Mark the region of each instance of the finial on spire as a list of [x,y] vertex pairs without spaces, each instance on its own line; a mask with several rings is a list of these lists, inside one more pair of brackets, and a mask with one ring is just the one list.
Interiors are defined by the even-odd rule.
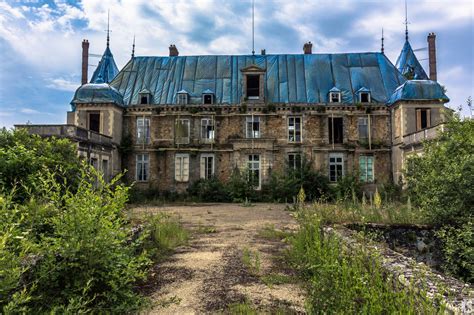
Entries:
[[252,0],[252,55],[255,55],[254,42],[254,0]]
[[132,48],[132,52],[131,56],[133,59],[135,52],[135,36],[134,34]]
[[405,0],[405,23],[404,23],[406,27],[405,30],[405,38],[407,42],[408,40],[408,26],[409,22],[408,24],[407,11],[407,0]]
[[382,27],[382,31],[381,44],[381,53],[384,54],[384,30]]
[[107,47],[109,47],[110,39],[110,30],[109,26],[110,18],[110,10],[108,10],[108,14],[107,29]]

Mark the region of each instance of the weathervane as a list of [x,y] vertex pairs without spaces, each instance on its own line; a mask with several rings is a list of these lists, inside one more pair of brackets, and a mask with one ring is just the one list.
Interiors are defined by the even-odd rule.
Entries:
[[135,52],[135,36],[134,34],[132,48],[132,52],[131,56],[133,59]]
[[384,54],[384,30],[382,26],[382,30],[381,45],[381,53]]
[[406,27],[405,32],[405,36],[407,42],[408,40],[408,24],[409,24],[407,16],[407,0],[405,0],[405,23],[404,23]]
[[107,47],[109,47],[110,39],[110,32],[111,32],[109,27],[110,17],[110,10],[108,10],[108,15],[107,28],[106,33],[107,31]]

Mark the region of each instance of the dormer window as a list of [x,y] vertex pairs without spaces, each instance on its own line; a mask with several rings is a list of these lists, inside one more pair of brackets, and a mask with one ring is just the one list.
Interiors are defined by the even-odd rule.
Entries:
[[359,99],[358,101],[361,103],[370,103],[371,101],[371,96],[370,92],[367,88],[363,87],[357,91]]
[[329,92],[329,102],[332,103],[341,103],[341,91],[335,87],[333,87]]
[[145,89],[143,89],[143,90],[139,92],[139,104],[143,105],[148,104],[150,104],[151,100],[151,92],[149,90]]
[[248,99],[251,100],[258,100],[260,95],[260,76],[258,75],[247,75],[247,85],[246,90]]
[[184,105],[188,104],[189,96],[188,92],[184,90],[180,90],[182,91],[177,92],[177,103],[183,105]]
[[214,102],[214,93],[210,90],[208,89],[204,91],[202,95],[202,100],[203,104],[213,104]]

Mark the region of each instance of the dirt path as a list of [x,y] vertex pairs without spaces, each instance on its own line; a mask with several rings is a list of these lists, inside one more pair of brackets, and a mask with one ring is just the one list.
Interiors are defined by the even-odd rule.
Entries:
[[134,209],[134,213],[143,213],[164,212],[179,215],[186,228],[191,229],[193,236],[188,245],[180,248],[166,261],[154,267],[152,298],[155,304],[149,314],[180,314],[231,313],[249,306],[259,312],[272,313],[303,313],[304,298],[303,291],[296,282],[294,275],[280,260],[286,243],[277,237],[280,230],[285,231],[296,229],[296,224],[289,212],[284,211],[284,205],[260,204],[248,207],[234,204],[213,204],[193,206],[142,207]]

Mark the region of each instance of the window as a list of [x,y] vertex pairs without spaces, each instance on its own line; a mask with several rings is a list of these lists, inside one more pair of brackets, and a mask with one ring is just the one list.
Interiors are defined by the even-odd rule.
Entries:
[[373,182],[374,180],[374,157],[372,156],[360,156],[359,159],[359,165],[360,181],[363,182]]
[[183,105],[189,104],[188,103],[188,93],[186,92],[178,92],[177,95],[177,103]]
[[214,155],[210,154],[203,154],[201,155],[200,166],[200,178],[205,179],[209,179],[213,177],[214,175]]
[[175,127],[176,143],[179,144],[188,144],[190,141],[190,123],[189,119],[178,119],[177,118]]
[[253,187],[257,189],[260,189],[260,155],[256,154],[252,154],[248,156],[248,170],[249,180]]
[[90,112],[89,115],[89,128],[91,131],[100,132],[100,112]]
[[148,96],[146,95],[141,95],[140,98],[140,104],[147,104],[149,103],[148,98]]
[[149,155],[147,154],[137,154],[136,159],[136,180],[139,181],[148,181],[149,177]]
[[260,117],[258,116],[248,116],[250,117],[246,117],[246,138],[260,138]]
[[339,92],[330,92],[330,102],[333,103],[340,103],[341,101],[341,93]]
[[301,142],[301,117],[289,117],[288,120],[288,141],[291,142]]
[[362,103],[370,103],[371,99],[370,97],[370,93],[368,92],[360,92],[359,95],[359,101]]
[[137,143],[142,144],[148,144],[150,141],[150,119],[147,117],[137,117]]
[[151,93],[148,89],[144,89],[139,92],[139,96],[140,104],[150,104],[151,98]]
[[431,126],[430,115],[430,109],[416,109],[416,118],[417,130],[421,130],[427,128],[428,128]]
[[203,94],[203,104],[213,104],[213,94]]
[[343,118],[341,117],[330,117],[329,119],[328,117],[329,138],[329,142],[332,143],[343,143]]
[[247,75],[247,85],[246,89],[247,93],[247,98],[250,100],[257,100],[259,99],[260,89],[260,76],[258,75]]
[[214,127],[214,123],[213,119],[209,118],[203,118],[205,119],[201,119],[201,138],[206,141],[209,141],[214,139],[215,135]]
[[343,154],[341,153],[330,153],[329,156],[329,178],[330,182],[336,182],[342,178],[344,174]]
[[98,159],[96,158],[90,158],[90,165],[92,165],[94,169],[98,170],[99,165],[98,164]]
[[291,169],[297,170],[301,169],[302,163],[301,153],[291,153],[289,154],[288,155],[288,167]]
[[102,159],[102,170],[103,176],[106,181],[108,181],[108,160],[104,159],[103,161]]
[[358,128],[359,140],[364,141],[366,141],[368,138],[368,118],[366,117],[359,117],[358,120]]
[[189,181],[189,155],[187,154],[176,154],[175,159],[175,180],[179,182],[185,182]]

